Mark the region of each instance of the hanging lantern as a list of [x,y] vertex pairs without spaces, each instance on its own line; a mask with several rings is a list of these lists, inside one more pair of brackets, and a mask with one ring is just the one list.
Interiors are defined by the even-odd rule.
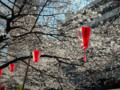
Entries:
[[89,43],[89,42],[91,35],[92,32],[91,27],[83,27],[76,29],[76,33],[77,33],[78,40],[82,49],[84,49],[84,62],[86,62],[86,49],[88,49]]
[[9,64],[10,68],[10,71],[13,72],[14,72],[15,68],[15,64]]
[[0,85],[0,90],[6,90],[4,85]]
[[4,69],[0,69],[0,78],[1,78],[3,70]]
[[38,61],[41,55],[41,51],[38,50],[34,50],[33,53],[33,59],[34,63],[38,63]]

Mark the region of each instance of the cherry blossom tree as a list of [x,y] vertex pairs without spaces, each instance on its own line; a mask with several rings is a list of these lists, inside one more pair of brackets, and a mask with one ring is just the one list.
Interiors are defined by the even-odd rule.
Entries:
[[[1,57],[6,57],[6,62],[1,63],[0,69],[4,70],[2,78],[0,84],[10,85],[8,87],[15,87],[13,86],[23,85],[24,74],[26,71],[26,66],[29,66],[29,68],[26,82],[25,87],[31,90],[35,89],[36,90],[47,90],[51,88],[63,90],[68,90],[68,89],[72,90],[83,87],[83,86],[89,84],[86,82],[94,82],[100,77],[107,76],[108,73],[112,73],[112,74],[118,70],[119,70],[119,61],[118,57],[119,53],[119,37],[118,39],[119,33],[119,25],[114,24],[114,21],[110,23],[105,21],[105,24],[101,22],[97,27],[93,29],[93,33],[92,35],[87,57],[88,58],[86,63],[83,62],[83,52],[80,48],[77,38],[76,34],[75,29],[84,25],[91,26],[95,23],[95,19],[101,16],[100,14],[89,9],[81,9],[81,13],[78,14],[72,13],[72,17],[68,20],[64,21],[64,17],[62,17],[66,12],[73,9],[71,4],[76,3],[69,0],[31,0],[33,1],[27,0],[0,0],[1,7],[0,14],[0,28],[1,33],[0,40]],[[31,52],[34,50],[38,50],[42,51],[42,54],[39,63],[36,64],[32,62],[32,56]],[[8,68],[11,63],[16,63],[16,72],[11,75]],[[7,48],[5,47],[9,48],[7,52],[3,52],[2,49]],[[2,53],[6,53],[6,56],[3,56]],[[30,63],[28,64],[27,60],[30,60]]]

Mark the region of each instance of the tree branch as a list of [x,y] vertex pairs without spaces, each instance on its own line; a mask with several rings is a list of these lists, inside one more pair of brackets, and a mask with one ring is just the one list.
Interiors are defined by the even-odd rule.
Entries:
[[37,32],[30,32],[17,36],[13,36],[11,37],[16,38],[24,36],[30,34],[36,34],[34,33],[39,34],[52,36],[60,36],[64,37],[73,38],[73,39],[78,37],[65,36],[67,35],[64,36],[60,34],[53,34],[40,32],[36,31]]
[[6,16],[0,15],[0,18],[7,20],[7,17]]
[[[32,58],[32,56],[26,56],[22,57],[16,58],[0,66],[0,69],[7,67],[9,64],[14,63],[18,61],[22,61],[29,58],[29,57]],[[41,57],[54,58],[58,58],[68,60],[70,60],[70,58],[59,57],[57,56],[45,55],[41,55]]]
[[18,15],[19,16],[24,7],[26,3],[26,0],[24,0],[23,4],[22,5],[19,10]]
[[30,31],[32,32],[33,28],[34,29],[38,19],[39,19],[39,16],[49,1],[50,0],[47,0],[40,11],[37,17],[33,26]]
[[10,10],[12,11],[12,8],[11,8],[0,0],[0,3],[6,7]]

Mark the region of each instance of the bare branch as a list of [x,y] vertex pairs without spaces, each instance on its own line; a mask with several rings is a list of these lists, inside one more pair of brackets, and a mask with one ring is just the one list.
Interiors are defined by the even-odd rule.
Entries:
[[0,0],[0,3],[6,7],[10,10],[12,11],[12,8],[11,8]]
[[0,15],[0,18],[7,20],[7,17],[6,16]]
[[30,31],[32,32],[33,28],[34,29],[37,22],[39,18],[39,16],[44,9],[47,4],[49,1],[50,0],[47,0],[40,11],[37,17],[33,26]]

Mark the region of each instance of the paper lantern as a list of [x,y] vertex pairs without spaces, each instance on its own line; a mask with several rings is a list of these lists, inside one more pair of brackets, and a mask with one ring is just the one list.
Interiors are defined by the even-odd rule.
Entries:
[[15,68],[15,64],[9,64],[10,68],[10,71],[13,72],[14,72]]
[[34,50],[33,53],[33,59],[34,63],[38,63],[38,59],[39,60],[41,55],[41,51],[37,50]]
[[0,90],[6,90],[4,85],[0,85]]
[[1,78],[3,70],[4,69],[0,69],[0,78]]
[[82,49],[84,49],[84,62],[86,62],[86,49],[88,49],[89,45],[89,43],[91,35],[92,32],[91,27],[81,27],[77,29],[76,30],[77,35],[78,39],[78,40]]

